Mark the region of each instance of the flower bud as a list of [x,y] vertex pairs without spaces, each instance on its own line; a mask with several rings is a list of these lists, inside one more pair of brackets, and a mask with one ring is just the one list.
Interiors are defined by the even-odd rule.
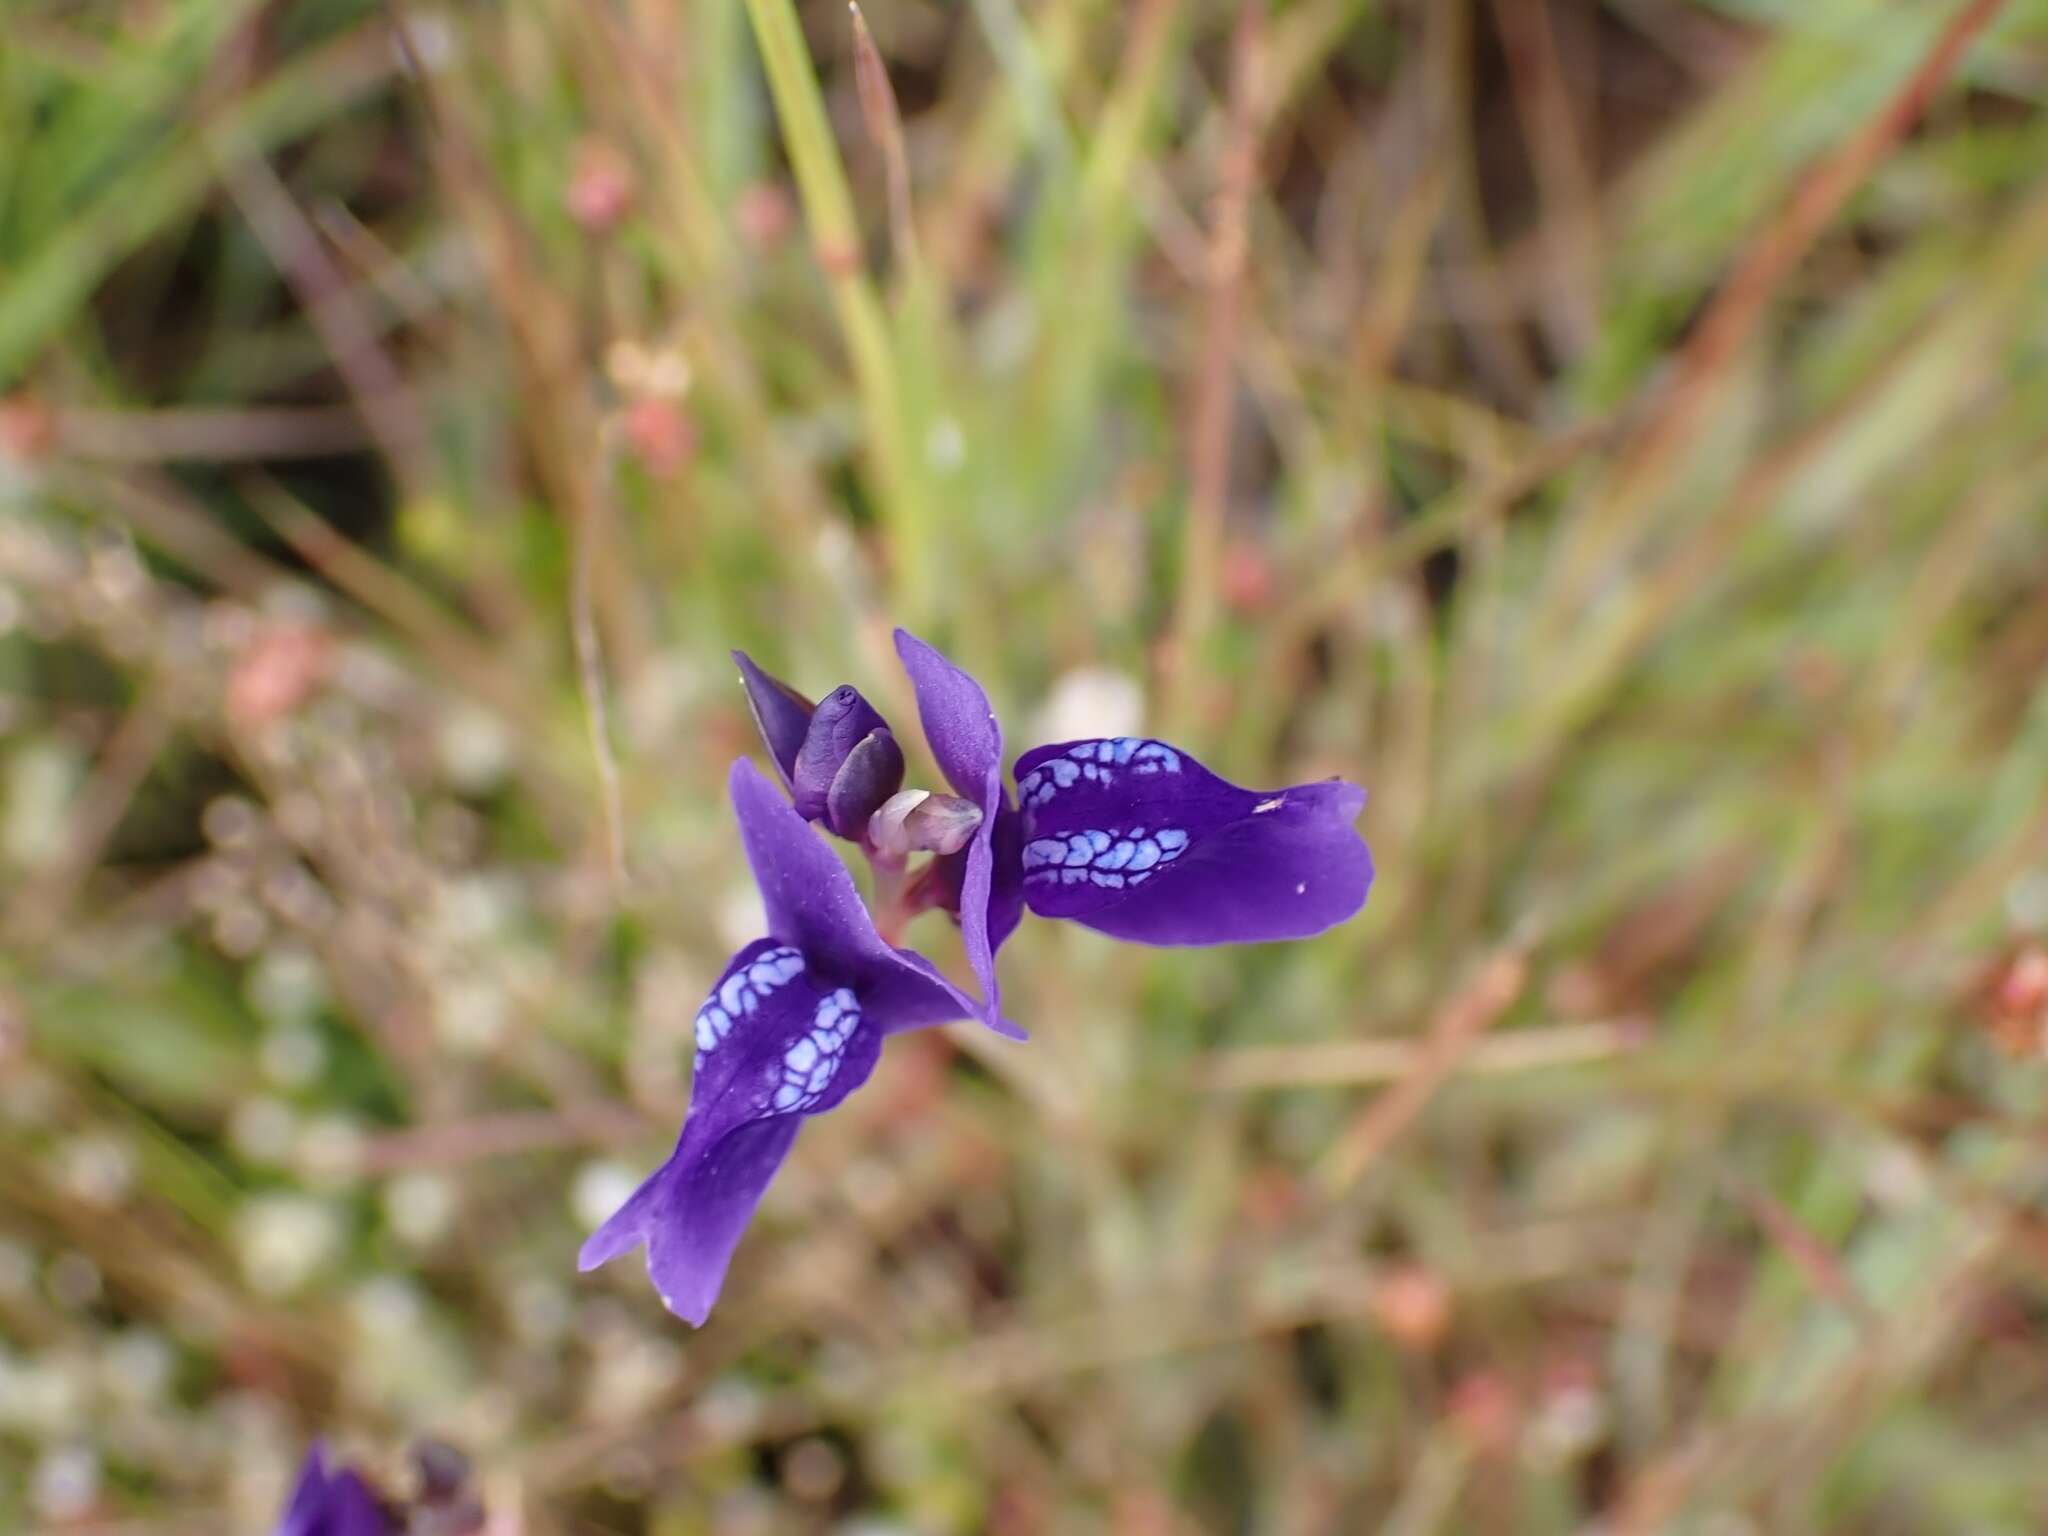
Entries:
[[743,652],[734,651],[754,720],[799,814],[848,840],[860,841],[874,812],[900,788],[905,767],[902,752],[880,714],[851,685],[842,685],[815,706],[797,691],[764,671]]
[[978,806],[962,797],[908,789],[893,796],[874,812],[867,826],[867,839],[877,850],[900,858],[917,851],[928,851],[941,855],[955,854],[971,840],[983,817]]
[[860,741],[841,766],[828,789],[823,824],[836,835],[854,841],[860,841],[875,809],[895,793],[904,775],[904,757],[891,732],[885,727],[876,729]]
[[879,713],[851,686],[842,685],[820,702],[811,717],[790,773],[792,798],[798,813],[809,820],[820,821],[835,835],[858,841],[875,811],[901,787],[904,769],[903,753]]

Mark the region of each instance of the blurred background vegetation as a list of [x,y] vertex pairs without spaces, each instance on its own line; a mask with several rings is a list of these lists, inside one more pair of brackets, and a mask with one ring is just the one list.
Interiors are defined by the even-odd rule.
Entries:
[[[470,1452],[502,1533],[1865,1532],[2036,1532],[2048,1525],[2048,1068],[2048,447],[2048,0],[873,0],[868,54],[838,0],[0,0],[0,1528],[158,1535],[264,1529],[308,1436],[385,1471],[429,1431]],[[1366,784],[1380,881],[1360,921],[1299,946],[1171,954],[1032,923],[1003,955],[1021,1049],[964,1029],[898,1039],[864,1093],[807,1131],[701,1333],[667,1318],[634,1263],[578,1278],[575,1245],[674,1135],[702,990],[759,919],[720,787],[752,737],[727,646],[818,692],[851,680],[915,734],[886,634],[914,626],[988,682],[1014,746],[1111,727],[1157,730],[1250,784],[1340,773]],[[957,939],[930,917],[913,936],[958,973]]]

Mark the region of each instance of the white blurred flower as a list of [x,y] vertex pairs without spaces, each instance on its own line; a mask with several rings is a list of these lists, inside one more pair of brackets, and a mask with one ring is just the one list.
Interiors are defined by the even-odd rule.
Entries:
[[607,1338],[599,1351],[587,1385],[589,1412],[599,1423],[626,1424],[641,1420],[680,1382],[684,1362],[682,1349],[669,1339],[625,1329]]
[[44,867],[63,854],[70,836],[69,800],[83,775],[83,765],[77,754],[47,739],[25,744],[13,754],[7,766],[5,793],[0,795],[5,807],[4,820],[0,820],[0,857],[26,868]]
[[438,889],[434,920],[441,936],[451,943],[470,944],[501,938],[519,916],[522,898],[517,882],[504,874],[475,873],[446,881]]
[[572,1185],[571,1197],[572,1209],[578,1222],[587,1230],[593,1230],[620,1208],[639,1185],[642,1175],[621,1163],[609,1160],[587,1162],[578,1170]]
[[438,1038],[451,1050],[471,1054],[487,1052],[503,1040],[510,1022],[509,1001],[496,985],[480,978],[464,978],[447,981],[438,991],[435,1002],[434,1021]]
[[435,1243],[446,1233],[455,1215],[457,1201],[454,1185],[445,1175],[426,1171],[413,1171],[401,1174],[390,1181],[383,1193],[383,1207],[386,1219],[392,1230],[406,1243],[423,1248]]
[[736,950],[762,937],[766,931],[766,911],[757,888],[749,877],[743,884],[734,884],[719,899],[714,916],[716,932],[726,947]]
[[2036,869],[2023,873],[2011,882],[2006,895],[2006,905],[2008,920],[2014,929],[2025,932],[2048,930],[2048,870]]
[[560,1339],[569,1328],[573,1315],[569,1294],[560,1284],[531,1275],[516,1284],[509,1298],[509,1314],[513,1330],[525,1341],[532,1344],[550,1343]]
[[14,1429],[39,1440],[77,1433],[86,1421],[90,1399],[88,1373],[66,1361],[49,1358],[15,1359],[0,1353],[0,1427]]
[[111,1397],[135,1406],[147,1406],[160,1400],[169,1388],[176,1363],[175,1351],[162,1335],[147,1327],[132,1327],[112,1336],[104,1346],[100,1362],[103,1384]]
[[260,1048],[260,1062],[265,1075],[281,1086],[302,1087],[316,1080],[326,1067],[328,1056],[326,1045],[317,1031],[303,1024],[292,1024],[273,1028],[265,1035]]
[[363,1130],[352,1118],[339,1114],[327,1114],[310,1120],[299,1135],[294,1162],[309,1182],[331,1186],[350,1182],[361,1174]]
[[326,997],[325,979],[318,960],[306,949],[296,944],[277,944],[265,950],[250,967],[244,991],[251,1005],[275,1026],[303,1025],[317,1012]]
[[234,1110],[228,1126],[229,1137],[236,1150],[251,1161],[276,1165],[285,1161],[296,1142],[297,1118],[289,1105],[273,1097],[258,1095],[241,1101]]
[[237,1220],[237,1247],[247,1281],[258,1291],[275,1297],[297,1291],[331,1262],[339,1250],[342,1234],[338,1217],[324,1201],[304,1195],[280,1194],[259,1196],[244,1207]]
[[928,431],[926,439],[926,457],[932,467],[942,472],[956,471],[966,460],[966,440],[959,424],[953,417],[945,416],[934,420]]
[[97,1453],[88,1446],[72,1445],[49,1449],[37,1462],[31,1480],[30,1501],[39,1514],[53,1523],[69,1523],[88,1513],[97,1498],[101,1482],[101,1467]]
[[1864,1165],[1863,1180],[1867,1193],[1874,1203],[1889,1210],[1898,1210],[1920,1205],[1933,1194],[1933,1183],[1918,1154],[1895,1142],[1887,1142],[1875,1148]]
[[762,1392],[751,1383],[741,1378],[728,1376],[718,1380],[697,1396],[695,1404],[697,1415],[707,1435],[714,1440],[736,1442],[752,1435],[765,1407]]
[[408,1334],[420,1327],[426,1316],[425,1302],[416,1285],[408,1279],[388,1274],[373,1277],[359,1286],[350,1298],[351,1322],[367,1341],[388,1348],[394,1335]]
[[1141,684],[1127,673],[1108,668],[1086,667],[1068,672],[1056,681],[1033,720],[1032,741],[1052,742],[1140,733],[1145,700]]
[[134,1159],[126,1147],[106,1135],[82,1135],[70,1139],[63,1147],[60,1162],[60,1177],[67,1192],[83,1204],[101,1208],[117,1205],[128,1193],[134,1178]]
[[513,749],[512,735],[498,716],[472,703],[462,702],[451,708],[442,722],[435,743],[437,757],[446,780],[457,790],[473,795],[491,792],[501,785],[511,770]]

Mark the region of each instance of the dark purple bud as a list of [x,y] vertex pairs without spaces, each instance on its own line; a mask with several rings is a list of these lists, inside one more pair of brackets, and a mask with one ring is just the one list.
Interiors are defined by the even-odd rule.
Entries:
[[407,1529],[407,1536],[477,1536],[487,1523],[483,1506],[472,1486],[471,1463],[461,1451],[438,1439],[425,1439],[413,1445],[412,1454],[420,1489]]
[[828,830],[853,842],[863,837],[876,808],[894,795],[904,776],[905,761],[900,748],[888,728],[878,728],[861,740],[846,758],[828,790],[824,823]]
[[753,717],[785,788],[793,788],[795,765],[813,716],[813,704],[797,691],[764,671],[743,652],[734,650],[731,654],[740,671]]
[[843,685],[822,699],[813,714],[790,773],[792,799],[796,809],[806,820],[823,821],[834,834],[858,840],[873,812],[901,786],[904,768],[903,754],[879,713],[851,685]]

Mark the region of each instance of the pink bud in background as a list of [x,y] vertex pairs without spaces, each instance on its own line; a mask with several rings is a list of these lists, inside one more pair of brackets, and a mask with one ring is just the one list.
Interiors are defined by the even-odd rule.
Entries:
[[608,140],[589,136],[577,145],[565,200],[570,214],[580,227],[593,234],[609,233],[632,209],[637,188],[633,168],[624,153]]
[[748,245],[758,250],[766,250],[780,245],[788,236],[794,224],[795,215],[789,193],[776,183],[756,182],[741,191],[736,210],[739,232]]
[[625,436],[635,456],[656,476],[666,478],[679,472],[691,460],[696,444],[694,423],[675,400],[648,394],[627,405],[624,417]]
[[260,629],[242,651],[227,680],[225,708],[230,721],[239,729],[255,730],[297,710],[325,679],[332,657],[333,643],[325,632],[304,624],[277,624]]

